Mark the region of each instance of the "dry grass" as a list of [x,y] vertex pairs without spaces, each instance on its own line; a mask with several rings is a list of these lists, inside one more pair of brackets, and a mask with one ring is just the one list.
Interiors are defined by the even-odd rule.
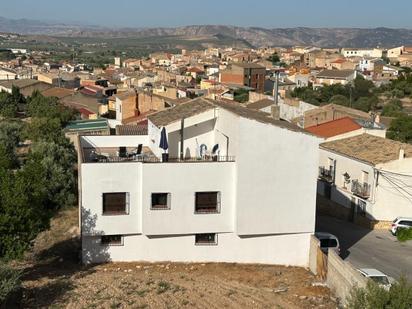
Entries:
[[28,308],[234,308],[336,308],[336,304],[331,299],[329,289],[311,285],[317,280],[305,269],[293,267],[258,265],[220,264],[215,263],[199,264],[169,263],[116,263],[85,267],[80,265],[78,258],[79,247],[76,209],[65,210],[54,220],[50,230],[39,235],[33,250],[27,257],[27,261],[21,266],[25,268],[23,307]]

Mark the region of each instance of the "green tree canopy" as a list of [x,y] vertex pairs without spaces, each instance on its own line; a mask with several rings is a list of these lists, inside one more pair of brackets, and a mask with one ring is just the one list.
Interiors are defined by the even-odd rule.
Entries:
[[391,139],[407,143],[412,143],[412,116],[402,115],[402,116],[392,121],[391,125],[387,132],[387,137]]

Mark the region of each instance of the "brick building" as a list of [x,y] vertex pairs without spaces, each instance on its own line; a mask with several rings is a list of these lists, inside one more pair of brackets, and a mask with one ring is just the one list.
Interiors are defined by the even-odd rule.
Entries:
[[237,63],[230,66],[230,67],[220,73],[220,82],[224,84],[243,86],[254,88],[257,92],[262,93],[264,92],[264,86],[265,80],[266,68],[260,65],[252,63]]

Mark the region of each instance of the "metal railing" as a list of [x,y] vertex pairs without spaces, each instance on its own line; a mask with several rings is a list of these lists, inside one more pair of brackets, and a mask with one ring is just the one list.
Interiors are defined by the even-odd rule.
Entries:
[[325,168],[327,167],[319,167],[319,179],[323,180],[327,182],[333,183],[334,181],[334,171],[333,167]]
[[355,195],[364,198],[368,198],[370,197],[371,185],[367,183],[362,182],[364,183],[357,181],[359,180],[354,180],[352,181],[351,192]]
[[235,156],[220,156],[200,157],[202,158],[194,157],[181,159],[179,158],[170,158],[166,161],[162,161],[162,159],[155,156],[139,155],[128,157],[110,156],[98,155],[90,158],[85,162],[90,163],[108,163],[131,162],[154,163],[195,163],[212,162],[210,163],[217,162],[235,162]]

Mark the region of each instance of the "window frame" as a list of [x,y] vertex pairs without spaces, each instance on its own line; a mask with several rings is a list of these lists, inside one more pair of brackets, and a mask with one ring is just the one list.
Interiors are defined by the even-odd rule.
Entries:
[[[100,245],[103,246],[124,246],[124,236],[122,235],[101,235],[100,238]],[[120,237],[120,243],[104,243],[103,241],[103,237]]]
[[[219,191],[196,191],[194,195],[194,214],[198,215],[216,214],[220,214],[221,212],[221,192]],[[201,193],[199,194],[206,193],[216,193],[217,195],[216,207],[216,211],[208,212],[210,211],[200,211],[196,210],[197,206],[197,194]]]
[[[169,192],[152,192],[151,195],[150,206],[150,210],[158,211],[165,210],[171,210],[171,193]],[[153,207],[153,195],[155,195],[156,194],[166,194],[167,196],[167,201],[166,208],[159,208]]]
[[[128,192],[106,192],[102,193],[102,216],[122,216],[129,215],[130,213],[130,193]],[[105,208],[104,202],[105,202],[104,198],[106,194],[125,194],[125,211],[123,212],[108,212],[104,210]]]
[[[217,246],[218,244],[218,234],[216,233],[199,233],[194,235],[195,237],[194,242],[195,246]],[[214,241],[212,242],[199,242],[198,243],[197,238],[200,235],[214,235]]]

